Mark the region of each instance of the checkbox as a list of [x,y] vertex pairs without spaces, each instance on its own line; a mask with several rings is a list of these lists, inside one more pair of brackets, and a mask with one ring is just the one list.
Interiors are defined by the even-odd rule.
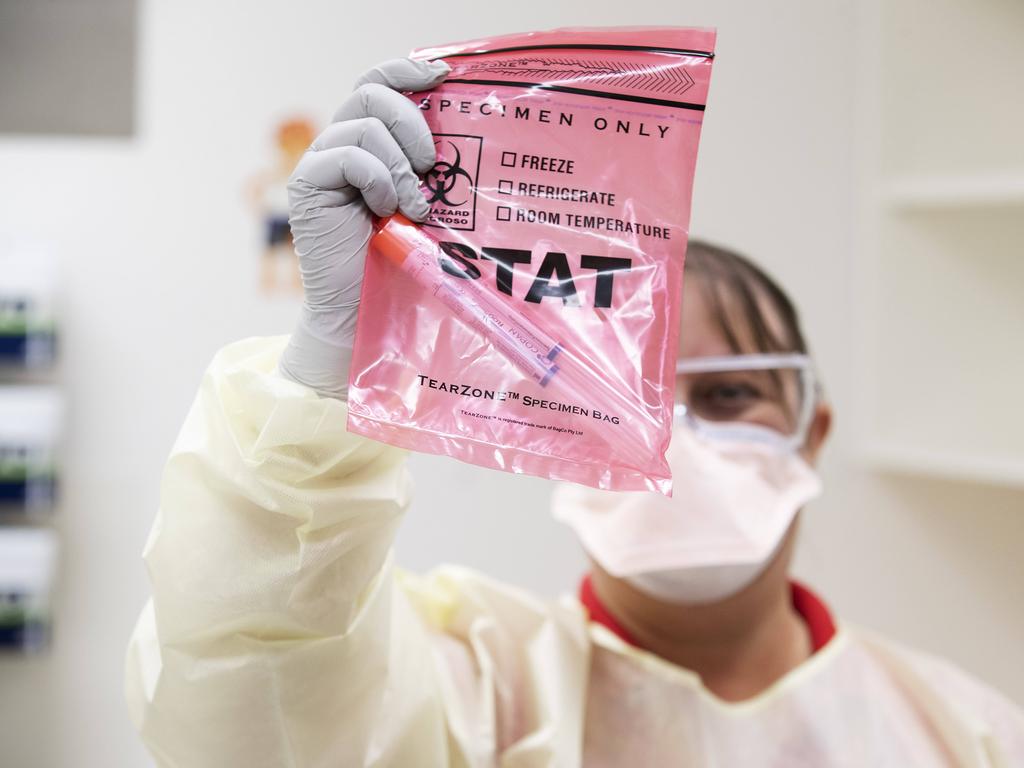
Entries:
[[501,158],[501,165],[507,167],[516,167],[516,152],[504,151],[503,150]]
[[498,180],[498,193],[503,194],[511,195],[513,191],[513,182],[510,180]]
[[498,206],[496,210],[496,219],[499,221],[510,221],[511,217],[511,208],[504,206]]

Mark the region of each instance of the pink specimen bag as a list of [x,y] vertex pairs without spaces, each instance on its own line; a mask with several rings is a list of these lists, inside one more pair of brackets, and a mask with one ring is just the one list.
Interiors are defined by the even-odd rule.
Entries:
[[348,430],[415,451],[443,454],[486,467],[576,482],[603,489],[671,491],[671,473],[664,456],[671,437],[681,292],[695,161],[712,66],[715,32],[701,28],[568,28],[490,38],[415,50],[412,59],[443,59],[453,68],[444,83],[431,91],[406,94],[419,106],[434,136],[438,160],[422,183],[432,212],[423,226],[396,216],[378,223],[366,265],[348,395]]

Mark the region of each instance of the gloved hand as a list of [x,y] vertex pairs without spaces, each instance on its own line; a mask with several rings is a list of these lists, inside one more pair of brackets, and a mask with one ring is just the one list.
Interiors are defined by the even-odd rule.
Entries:
[[372,213],[385,217],[398,210],[414,221],[423,221],[430,210],[416,176],[429,170],[437,159],[432,135],[419,108],[399,91],[419,91],[439,86],[451,68],[443,62],[419,62],[408,59],[393,59],[375,67],[356,80],[356,90],[335,113],[332,124],[316,138],[297,165],[289,181],[290,224],[306,297],[300,320],[280,360],[280,373],[327,396],[345,399],[367,246],[372,233]]

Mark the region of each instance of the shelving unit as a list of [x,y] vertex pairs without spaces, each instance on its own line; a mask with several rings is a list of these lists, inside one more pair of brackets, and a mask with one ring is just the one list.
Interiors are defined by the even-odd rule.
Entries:
[[943,210],[966,208],[982,208],[996,206],[1024,206],[1024,171],[1017,175],[1006,173],[995,173],[968,175],[907,176],[890,181],[883,191],[882,204],[895,211]]
[[1024,26],[1024,4],[992,0],[898,0],[876,3],[878,62],[867,108],[877,110],[877,142],[871,159],[874,182],[865,185],[868,217],[865,256],[869,263],[868,362],[874,374],[865,386],[868,419],[864,427],[864,459],[881,471],[1024,489],[1024,339],[1024,100],[1018,97],[1024,78],[1024,51],[1019,32]]
[[874,444],[867,456],[869,464],[878,470],[911,475],[917,475],[977,483],[1000,487],[1024,488],[1024,462],[1017,459],[993,458],[953,454],[944,454],[939,451],[891,445]]
[[38,250],[7,242],[0,245],[0,651],[6,654],[37,653],[49,647],[51,594],[57,566],[58,536],[53,526],[56,503],[58,452],[63,410],[61,393],[53,383],[56,343],[53,297],[56,275],[53,260]]

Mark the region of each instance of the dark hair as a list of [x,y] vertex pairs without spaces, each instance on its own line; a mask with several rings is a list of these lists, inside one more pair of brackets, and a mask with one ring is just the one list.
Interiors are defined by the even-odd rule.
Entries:
[[[808,353],[808,347],[800,325],[798,313],[791,299],[773,278],[747,258],[735,251],[698,239],[690,238],[685,263],[687,279],[696,278],[714,319],[721,329],[733,351],[741,354],[740,333],[736,323],[743,322],[759,352],[791,352]],[[766,304],[781,322],[783,333],[781,339],[765,311]]]

